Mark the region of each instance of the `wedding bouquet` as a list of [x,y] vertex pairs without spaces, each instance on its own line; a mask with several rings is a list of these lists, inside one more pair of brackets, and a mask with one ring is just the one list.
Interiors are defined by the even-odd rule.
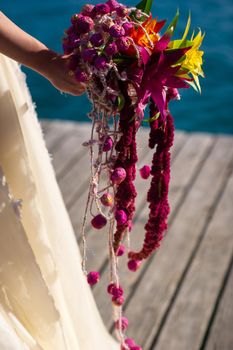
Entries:
[[136,142],[136,135],[144,118],[146,106],[150,107],[147,119],[150,127],[148,144],[150,148],[155,150],[151,165],[145,165],[140,170],[141,179],[152,178],[147,197],[149,208],[149,216],[145,228],[145,237],[141,251],[135,252],[128,247],[128,268],[135,272],[140,266],[143,260],[148,258],[159,246],[166,230],[169,211],[168,195],[170,175],[170,152],[174,137],[174,124],[168,105],[171,100],[180,98],[178,89],[191,87],[200,92],[199,76],[204,77],[202,66],[203,51],[199,50],[204,37],[200,30],[189,37],[191,20],[189,16],[182,39],[172,40],[179,17],[179,10],[169,26],[160,34],[166,22],[152,18],[151,9],[153,0],[143,0],[135,7],[128,7],[114,0],[110,0],[105,3],[94,5],[86,4],[80,14],[74,14],[71,19],[71,26],[67,29],[63,44],[65,54],[70,55],[69,68],[79,82],[86,83],[88,96],[94,109],[88,114],[92,122],[91,138],[83,144],[90,149],[91,176],[82,229],[83,245],[83,254],[82,267],[90,285],[97,284],[101,275],[96,271],[86,272],[86,241],[85,230],[88,212],[92,215],[91,225],[96,229],[101,229],[109,223],[109,242],[110,279],[107,290],[111,297],[115,313],[115,325],[117,336],[121,343],[121,349],[142,349],[131,339],[126,339],[124,334],[129,322],[122,314],[122,306],[124,302],[124,291],[119,281],[118,268],[118,260],[125,252],[124,239],[132,229],[135,210],[136,189],[134,183],[136,175],[136,164],[138,160]]

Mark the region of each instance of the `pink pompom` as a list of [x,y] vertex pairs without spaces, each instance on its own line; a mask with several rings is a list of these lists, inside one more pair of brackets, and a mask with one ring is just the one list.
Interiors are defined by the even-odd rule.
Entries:
[[[128,328],[128,325],[129,323],[127,318],[125,317],[121,317],[120,319],[115,322],[115,327],[118,329],[122,328],[120,329],[124,331]],[[121,322],[121,326],[120,328],[120,324]]]
[[85,16],[91,16],[93,8],[94,8],[94,5],[88,4],[87,4],[83,6],[82,10],[82,14]]
[[102,70],[100,69],[105,69],[107,65],[107,58],[104,56],[98,56],[95,60],[94,64],[96,68]]
[[124,245],[120,245],[117,251],[116,255],[119,257],[124,255],[125,251],[125,246]]
[[126,338],[128,339],[125,339],[125,344],[128,345],[129,348],[132,349],[130,348],[136,345],[134,339],[130,338]]
[[151,173],[151,167],[149,165],[145,165],[139,170],[140,172],[140,174],[143,179],[148,179]]
[[125,301],[123,296],[119,297],[118,298],[113,296],[112,299],[112,301],[115,306],[119,306],[123,305],[124,301]]
[[141,264],[141,260],[129,260],[128,265],[129,270],[134,272],[138,270]]
[[87,276],[87,280],[89,284],[90,285],[92,286],[96,284],[96,282],[97,284],[100,278],[100,274],[97,272],[94,271],[90,272]]
[[110,294],[112,294],[112,291],[115,286],[116,288],[116,284],[112,282],[112,283],[109,284],[107,288],[107,292]]
[[119,167],[115,169],[111,175],[111,181],[115,184],[119,184],[125,180],[127,174],[126,173],[125,169],[121,167]]
[[105,192],[107,193],[104,193],[100,199],[101,203],[105,206],[109,207],[113,205],[113,197],[109,192]]
[[111,137],[107,137],[104,142],[103,147],[103,151],[106,152],[110,151],[112,149],[113,145],[113,141]]
[[94,23],[92,19],[90,17],[81,15],[77,15],[79,16],[76,16],[75,23],[77,28],[79,32],[83,33],[87,33],[91,31],[94,27]]
[[119,226],[124,225],[127,221],[127,215],[124,210],[117,210],[115,214],[115,218],[117,222],[117,223]]
[[129,349],[132,350],[142,350],[142,347],[141,347],[137,345],[133,346]]
[[121,286],[117,287],[118,286],[113,286],[112,290],[111,288],[111,295],[112,293],[113,297],[118,298],[123,296],[124,292],[122,287]]
[[107,224],[107,220],[103,215],[99,214],[93,218],[91,222],[92,226],[97,229],[101,229],[102,228]]
[[110,11],[110,7],[106,2],[105,4],[103,3],[99,4],[98,3],[95,7],[96,13],[101,15],[108,14]]

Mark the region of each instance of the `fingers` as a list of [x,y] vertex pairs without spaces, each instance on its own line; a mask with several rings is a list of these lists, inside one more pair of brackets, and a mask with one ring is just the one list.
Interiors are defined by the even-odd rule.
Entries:
[[55,85],[56,88],[61,91],[72,95],[75,96],[79,96],[83,94],[86,90],[86,86],[84,84],[80,84],[76,82],[76,83],[65,82],[61,85],[63,86],[57,86]]

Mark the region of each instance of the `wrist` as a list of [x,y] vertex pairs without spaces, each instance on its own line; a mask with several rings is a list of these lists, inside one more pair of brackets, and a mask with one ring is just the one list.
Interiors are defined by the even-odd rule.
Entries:
[[35,54],[34,53],[33,66],[34,67],[30,67],[35,70],[39,73],[47,78],[50,74],[54,64],[54,62],[59,56],[57,53],[45,47],[43,50],[39,51]]

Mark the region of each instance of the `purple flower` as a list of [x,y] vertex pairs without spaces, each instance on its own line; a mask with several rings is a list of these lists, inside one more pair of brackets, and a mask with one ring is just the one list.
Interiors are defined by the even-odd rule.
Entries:
[[102,3],[101,4],[97,4],[95,7],[95,10],[97,14],[106,14],[110,12],[110,6],[106,3],[107,4]]
[[79,68],[78,67],[75,71],[75,77],[78,82],[84,82],[84,83],[88,81],[88,74],[87,76],[86,72],[83,71]]
[[116,12],[119,17],[126,17],[128,13],[128,11],[127,7],[126,7],[122,5],[120,5],[120,6],[116,8]]
[[88,62],[92,62],[97,56],[97,51],[95,49],[91,48],[86,48],[82,53],[83,60]]
[[118,330],[119,329],[121,328],[124,332],[128,327],[128,323],[129,325],[128,319],[126,317],[122,317],[115,322],[115,326]]
[[128,219],[126,212],[123,210],[117,210],[115,214],[115,218],[117,222],[117,223],[119,226],[124,225],[127,221],[127,217]]
[[74,14],[71,18],[71,22],[72,24],[76,24],[77,20],[81,17],[83,16],[80,14]]
[[102,35],[100,33],[96,33],[91,36],[90,40],[92,44],[92,45],[97,47],[101,46],[104,42]]
[[94,8],[94,5],[89,4],[85,4],[87,5],[84,5],[82,9],[82,13],[84,16],[88,16],[91,17],[93,8]]
[[125,31],[123,27],[119,25],[115,24],[116,25],[112,25],[109,30],[109,34],[114,38],[118,38],[123,36],[125,35]]
[[120,52],[124,52],[128,50],[131,45],[131,40],[130,42],[129,38],[125,37],[120,37],[122,38],[118,38],[116,41],[117,47]]
[[149,165],[145,165],[139,170],[140,172],[140,176],[141,174],[142,179],[148,179],[150,177],[151,173],[151,167]]
[[87,278],[88,284],[92,286],[96,284],[96,282],[97,284],[100,278],[100,276],[99,272],[93,271],[91,272],[87,275]]
[[94,64],[97,69],[103,69],[105,68],[107,63],[107,59],[103,56],[100,56],[96,58]]
[[112,11],[117,9],[115,8],[117,8],[121,5],[115,0],[109,0],[105,3],[108,4],[111,10]]
[[87,33],[93,29],[94,27],[94,23],[93,21],[90,17],[86,16],[82,16],[82,15],[78,17],[75,23],[76,25],[77,30],[82,33]]
[[134,26],[133,23],[129,22],[127,22],[123,24],[123,27],[125,31],[126,35],[130,34]]
[[105,52],[108,56],[114,56],[118,51],[118,50],[117,46],[115,42],[113,42],[109,44],[108,45],[107,47],[106,45]]

